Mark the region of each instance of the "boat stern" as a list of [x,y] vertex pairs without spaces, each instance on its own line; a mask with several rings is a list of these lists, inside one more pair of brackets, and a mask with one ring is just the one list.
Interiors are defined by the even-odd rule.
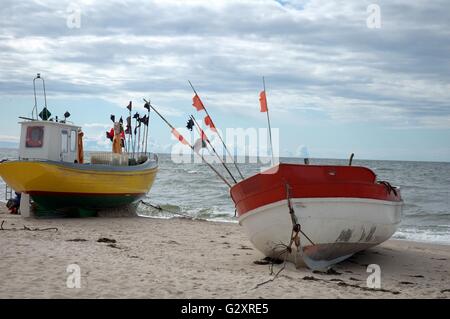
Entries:
[[13,189],[18,192],[25,192],[27,182],[31,177],[26,173],[28,172],[24,172],[22,162],[18,161],[4,161],[0,163],[0,177],[4,180],[7,185]]

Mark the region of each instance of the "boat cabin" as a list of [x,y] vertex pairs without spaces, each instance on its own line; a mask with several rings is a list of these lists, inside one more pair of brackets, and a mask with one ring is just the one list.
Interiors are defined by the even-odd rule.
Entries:
[[81,129],[80,127],[63,122],[45,121],[28,121],[20,122],[21,126],[21,135],[19,149],[19,160],[47,160],[74,163],[78,162],[78,133]]

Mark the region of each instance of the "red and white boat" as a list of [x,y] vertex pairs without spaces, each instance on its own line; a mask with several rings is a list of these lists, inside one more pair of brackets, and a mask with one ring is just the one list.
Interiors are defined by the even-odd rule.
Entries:
[[[399,189],[386,182],[378,181],[373,171],[365,167],[286,164],[282,163],[268,170],[245,179],[230,188],[231,196],[235,204],[240,224],[244,226],[253,245],[266,256],[293,261],[298,265],[306,264],[310,268],[316,270],[325,270],[334,264],[342,261],[357,252],[382,243],[392,236],[400,222],[403,203]],[[301,229],[296,240],[292,240],[292,249],[285,250],[292,238],[294,224],[299,224]],[[290,202],[292,209],[292,217],[289,208]]]
[[[150,106],[172,130],[177,139],[201,156],[202,160],[230,187],[230,194],[235,204],[240,224],[244,226],[253,245],[266,256],[279,259],[291,260],[299,264],[303,263],[313,269],[322,270],[349,257],[357,252],[379,244],[390,238],[395,232],[400,221],[403,202],[398,188],[392,186],[387,182],[378,181],[374,172],[367,168],[351,166],[351,157],[349,166],[304,165],[283,163],[245,179],[234,161],[235,166],[243,180],[232,186],[198,151],[194,146],[190,145],[154,107]],[[225,148],[226,144],[215,128],[213,121],[193,86],[189,81],[194,92],[193,105],[197,111],[206,111],[205,124],[217,133]],[[260,111],[267,113],[271,149],[272,141],[264,79],[263,79],[264,90],[260,92]],[[195,124],[199,130],[201,150],[204,139],[210,144],[209,140],[191,115],[187,127],[192,128]],[[235,180],[223,161],[222,163],[231,176]],[[214,148],[210,145],[213,152],[219,157]]]

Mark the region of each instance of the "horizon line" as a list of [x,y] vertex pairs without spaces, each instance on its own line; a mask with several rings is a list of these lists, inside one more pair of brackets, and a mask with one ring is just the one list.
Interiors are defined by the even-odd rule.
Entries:
[[[353,158],[353,161],[379,161],[402,162],[413,162],[436,163],[443,163],[450,164],[450,160],[448,161],[425,160],[416,160],[394,159],[379,159]],[[317,159],[322,160],[349,160],[349,158],[341,158],[321,157],[307,157],[311,160]],[[280,156],[279,158],[302,159],[306,157],[294,156]],[[18,151],[18,148],[4,147],[0,147],[0,150],[7,150]],[[171,155],[171,153],[163,152],[148,152],[150,153],[166,155]],[[103,152],[106,150],[90,150],[86,149],[85,152]],[[252,158],[255,156],[237,155],[235,157],[248,157]],[[193,156],[193,153],[189,154]],[[246,162],[241,164],[247,164]]]

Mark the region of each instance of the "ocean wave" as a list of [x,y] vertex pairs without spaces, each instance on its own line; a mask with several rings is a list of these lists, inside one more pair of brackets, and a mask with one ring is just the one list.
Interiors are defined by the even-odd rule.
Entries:
[[213,219],[206,219],[206,221],[211,222],[215,222],[230,223],[237,224],[238,222],[238,220],[236,219],[227,219],[215,218]]
[[398,184],[400,185],[395,185],[397,186],[401,189],[400,190],[428,190],[431,188],[429,187],[428,187],[420,185],[408,185]]
[[373,168],[373,170],[380,171],[394,171],[394,169],[388,168]]
[[[448,190],[448,185],[450,178],[449,164],[437,163],[370,161],[357,161],[356,163],[372,168],[381,178],[401,187],[405,203],[403,210],[402,222],[398,231],[393,237],[417,241],[426,241],[450,244],[450,194]],[[197,218],[208,221],[231,222],[236,222],[234,215],[234,207],[227,188],[203,164],[177,164],[171,161],[170,155],[160,155],[160,168],[155,182],[149,194],[144,200],[149,203],[159,203],[164,210],[139,205],[138,214],[144,217],[161,218],[167,219],[177,217]],[[240,164],[240,168],[244,175],[249,176],[259,171],[259,164]],[[318,159],[314,159],[314,164],[339,164],[346,165],[347,161]],[[0,179],[0,203],[5,203],[5,183]],[[15,157],[17,152],[4,151],[0,150],[0,157]],[[222,170],[222,166],[216,165],[217,169]],[[301,162],[297,158],[293,162]]]
[[431,228],[426,229],[422,229],[414,227],[415,228],[400,228],[393,236],[393,238],[413,241],[420,242],[425,242],[450,245],[450,230],[429,229]]
[[185,218],[199,219],[211,221],[221,221],[232,222],[234,218],[234,212],[224,210],[217,206],[205,207],[200,208],[187,206],[182,206],[171,204],[152,204],[148,202],[143,202],[143,205],[139,205],[138,210],[138,215],[146,217],[164,218],[187,217]]

